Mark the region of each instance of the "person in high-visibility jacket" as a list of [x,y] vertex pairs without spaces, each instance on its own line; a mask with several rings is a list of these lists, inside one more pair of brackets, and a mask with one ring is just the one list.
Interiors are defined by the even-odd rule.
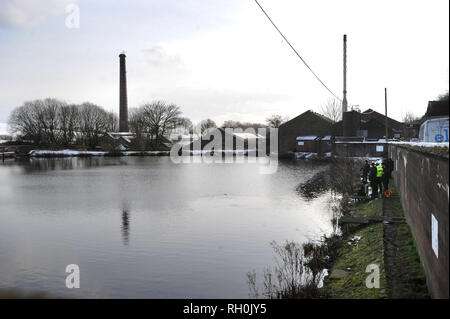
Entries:
[[376,167],[377,171],[377,186],[379,189],[379,194],[383,194],[383,175],[384,171],[382,166],[379,162]]

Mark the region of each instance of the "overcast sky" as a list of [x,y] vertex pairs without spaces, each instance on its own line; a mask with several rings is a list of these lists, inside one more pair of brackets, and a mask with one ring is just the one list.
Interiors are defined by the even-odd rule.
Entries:
[[[6,122],[10,111],[27,100],[52,97],[75,103],[89,101],[118,112],[119,96],[119,53],[124,50],[127,55],[129,107],[135,107],[145,102],[162,99],[179,105],[185,115],[195,122],[209,117],[220,123],[228,119],[263,122],[268,115],[276,113],[293,117],[309,109],[317,111],[331,96],[296,57],[252,0],[42,0],[38,1],[16,0],[0,0],[0,122]],[[399,120],[406,110],[423,116],[428,102],[449,89],[449,0],[346,1],[326,0],[305,1],[295,0],[259,0],[291,42],[318,75],[338,96],[342,96],[342,35],[348,34],[348,94],[349,104],[384,112],[384,87],[389,89],[389,115]],[[66,5],[76,3],[80,10],[80,29],[66,28]]]

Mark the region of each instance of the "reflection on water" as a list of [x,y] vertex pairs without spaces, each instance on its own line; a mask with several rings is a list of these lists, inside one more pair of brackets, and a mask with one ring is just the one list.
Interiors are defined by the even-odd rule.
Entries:
[[[292,240],[300,243],[317,238],[332,230],[328,205],[329,193],[323,192],[308,201],[296,193],[296,187],[327,167],[310,163],[280,162],[277,173],[270,175],[260,175],[257,164],[173,164],[168,157],[92,158],[33,159],[28,161],[10,161],[0,164],[0,273],[0,291],[13,289],[32,293],[39,292],[61,297],[149,298],[247,298],[246,272],[250,269],[261,269],[273,260],[270,242]],[[81,288],[69,290],[65,286],[65,266],[76,263],[80,268]]]
[[312,178],[307,180],[308,181],[303,182],[297,186],[297,190],[300,195],[307,200],[315,199],[322,195],[330,189],[330,173],[328,168],[315,174]]
[[129,213],[128,211],[124,209],[122,212],[122,223],[121,228],[124,245],[128,245],[129,241],[130,222],[129,221]]
[[67,170],[89,168],[93,168],[103,166],[114,166],[127,165],[128,163],[126,159],[119,157],[114,161],[110,161],[102,157],[88,157],[84,158],[70,157],[66,157],[62,158],[27,158],[7,161],[2,165],[9,166],[18,166],[26,172],[29,173],[52,170]]

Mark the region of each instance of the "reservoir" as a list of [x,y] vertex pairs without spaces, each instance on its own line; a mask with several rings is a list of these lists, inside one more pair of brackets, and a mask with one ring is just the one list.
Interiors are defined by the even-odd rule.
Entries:
[[[29,159],[21,161],[7,161],[0,165],[0,291],[12,290],[25,293],[44,293],[53,297],[72,298],[248,298],[247,272],[255,270],[259,273],[265,268],[274,264],[274,253],[269,242],[296,241],[302,243],[331,232],[330,191],[313,198],[304,198],[296,190],[297,186],[328,167],[324,164],[308,162],[280,161],[274,174],[260,174],[258,164],[247,163],[233,164],[173,164],[169,157],[94,157],[88,158]],[[80,289],[66,289],[66,266],[70,264],[77,264],[80,270]]]

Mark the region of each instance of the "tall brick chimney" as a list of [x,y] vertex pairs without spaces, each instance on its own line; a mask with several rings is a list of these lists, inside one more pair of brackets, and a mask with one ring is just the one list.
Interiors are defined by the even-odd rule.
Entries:
[[126,69],[126,56],[123,52],[119,55],[120,61],[120,95],[119,130],[121,132],[129,132],[128,123],[128,113],[127,92]]

